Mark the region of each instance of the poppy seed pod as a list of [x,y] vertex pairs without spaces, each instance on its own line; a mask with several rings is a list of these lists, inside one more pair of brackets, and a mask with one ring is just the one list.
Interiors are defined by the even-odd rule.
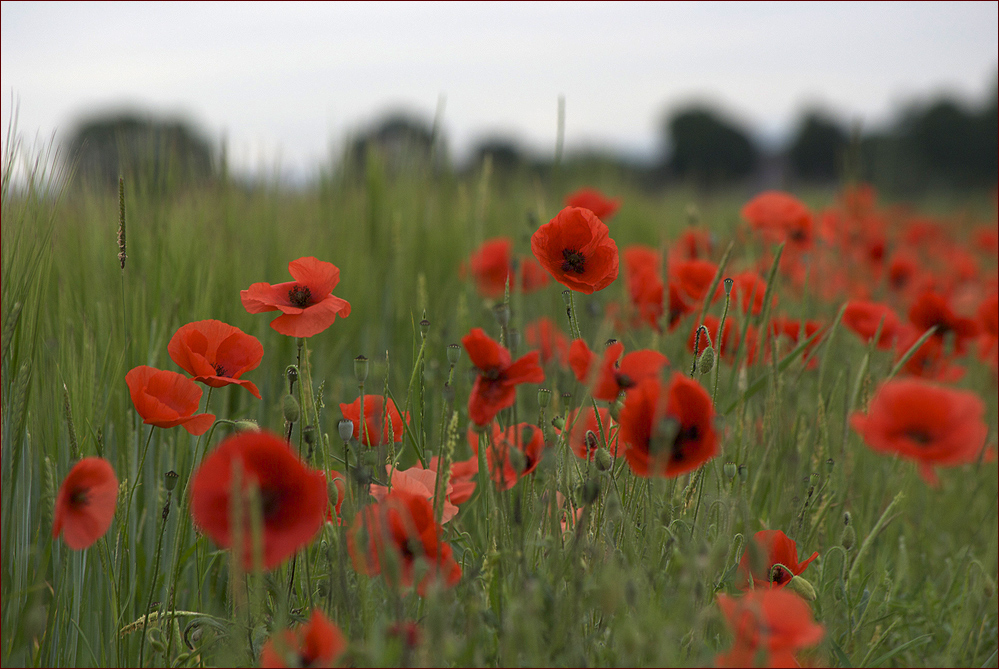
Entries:
[[726,296],[730,296],[734,283],[734,279],[726,277],[723,282],[724,289]]
[[176,486],[179,476],[175,471],[171,470],[164,474],[164,485],[165,489],[169,492],[174,490]]
[[338,433],[342,441],[349,442],[354,432],[354,424],[352,420],[348,419],[341,419],[338,423]]
[[450,365],[452,366],[456,365],[460,358],[461,350],[460,346],[457,344],[448,344],[446,351],[447,359]]
[[367,378],[369,367],[369,361],[364,355],[359,355],[354,360],[354,369],[355,377],[358,383],[363,383]]
[[551,391],[546,388],[539,388],[538,393],[538,401],[539,407],[544,408],[548,407],[550,403],[551,399]]
[[725,476],[731,480],[734,479],[738,472],[738,469],[736,463],[729,461],[724,464],[723,469]]
[[431,323],[428,319],[424,318],[419,322],[422,337],[425,338],[429,332]]

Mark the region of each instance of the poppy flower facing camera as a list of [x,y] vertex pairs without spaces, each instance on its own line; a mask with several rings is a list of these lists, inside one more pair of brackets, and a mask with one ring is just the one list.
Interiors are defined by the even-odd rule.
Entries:
[[251,314],[280,310],[281,314],[271,322],[271,327],[281,334],[294,337],[310,337],[322,332],[332,325],[337,316],[346,317],[350,314],[351,306],[347,301],[332,295],[332,291],[339,282],[339,269],[331,263],[320,261],[313,257],[303,257],[289,263],[289,269],[294,281],[272,285],[267,283],[255,283],[240,293],[242,305]]
[[53,523],[53,539],[62,533],[65,543],[74,550],[81,550],[90,546],[106,533],[110,526],[115,512],[118,490],[118,482],[109,461],[96,457],[87,457],[77,463],[63,481],[57,493]]
[[556,280],[572,290],[589,295],[605,288],[617,278],[619,269],[618,245],[610,238],[607,226],[589,209],[577,207],[566,207],[548,223],[541,226],[531,238],[531,250],[540,263]]

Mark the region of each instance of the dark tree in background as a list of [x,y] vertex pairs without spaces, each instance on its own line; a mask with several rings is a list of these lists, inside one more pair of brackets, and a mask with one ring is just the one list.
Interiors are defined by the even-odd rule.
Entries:
[[347,163],[354,169],[363,174],[373,159],[391,175],[413,170],[439,169],[447,163],[446,143],[439,129],[419,115],[407,112],[397,111],[388,114],[354,139],[348,147]]
[[812,111],[806,113],[801,121],[788,149],[789,166],[795,176],[806,181],[821,182],[831,182],[837,179],[844,152],[848,145],[848,136],[838,123],[820,112]]
[[666,126],[667,133],[672,150],[667,161],[668,170],[679,178],[692,181],[703,186],[716,186],[748,177],[758,162],[758,151],[746,131],[724,120],[714,112],[704,107],[691,107],[676,112],[670,116]]
[[472,168],[480,168],[488,155],[490,159],[493,170],[498,173],[505,173],[514,172],[523,167],[526,161],[524,153],[517,142],[510,138],[494,135],[479,141],[473,151]]
[[64,141],[66,159],[74,170],[75,180],[80,183],[116,188],[120,175],[150,190],[162,191],[176,187],[208,182],[214,176],[213,155],[209,144],[200,133],[187,122],[176,119],[158,119],[150,115],[127,112],[100,115],[81,122]]

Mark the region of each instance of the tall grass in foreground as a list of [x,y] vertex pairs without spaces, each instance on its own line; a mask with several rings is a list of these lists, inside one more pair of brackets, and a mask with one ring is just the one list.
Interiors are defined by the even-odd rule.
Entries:
[[[895,365],[890,353],[867,347],[842,328],[823,337],[821,372],[805,369],[796,354],[786,364],[717,365],[722,454],[691,475],[670,479],[638,479],[622,466],[600,473],[563,450],[544,458],[535,474],[507,493],[483,485],[446,531],[464,575],[456,588],[399,596],[379,577],[360,576],[349,562],[341,529],[330,524],[299,558],[268,574],[233,580],[227,554],[193,532],[181,496],[201,450],[213,448],[232,428],[221,424],[205,439],[142,425],[129,399],[123,376],[138,364],[174,370],[165,346],[180,325],[212,317],[237,326],[264,344],[264,363],[248,375],[262,391],[262,402],[231,386],[211,393],[212,412],[227,420],[250,419],[279,434],[285,426],[286,367],[299,361],[295,341],[268,328],[269,318],[245,313],[238,292],[256,281],[285,281],[288,261],[309,254],[340,267],[337,295],[351,302],[353,313],[307,343],[322,432],[338,453],[338,405],[357,399],[353,359],[362,354],[372,361],[365,392],[390,395],[412,418],[398,457],[403,466],[443,450],[448,348],[475,326],[499,337],[492,307],[457,270],[482,240],[503,233],[528,254],[530,233],[560,210],[562,194],[528,182],[497,183],[415,174],[389,178],[375,166],[364,181],[332,180],[305,194],[264,187],[247,191],[226,183],[165,198],[126,182],[127,264],[117,262],[118,201],[115,194],[76,190],[55,198],[48,175],[35,171],[25,189],[5,181],[3,192],[2,631],[0,651],[4,666],[134,666],[139,660],[178,667],[251,663],[274,628],[308,616],[310,604],[324,609],[351,642],[350,660],[361,665],[704,665],[732,643],[714,595],[735,590],[735,567],[754,531],[780,528],[818,558],[806,573],[817,594],[812,608],[827,636],[805,659],[837,666],[996,665],[997,471],[990,463],[944,471],[941,489],[929,488],[910,464],[868,450],[846,422]],[[105,456],[113,465],[124,490],[111,532],[87,551],[75,552],[50,536],[55,489],[80,454]],[[617,244],[668,245],[686,226],[690,193],[653,197],[614,183],[626,204],[611,226]],[[521,421],[549,420],[589,401],[570,375],[549,366],[545,385],[554,400],[542,413],[533,387],[521,388],[515,410]],[[752,261],[762,250],[735,235],[742,197],[734,194],[701,201],[701,217],[719,239],[717,257],[734,236],[733,265]],[[608,338],[607,303],[626,298],[623,277],[600,294],[575,298],[580,330],[592,346]],[[533,295],[512,294],[511,328],[547,315],[568,331],[559,285]],[[680,370],[691,369],[686,327],[661,336],[646,328],[623,333],[627,348],[657,348]],[[586,483],[599,489],[587,526],[562,534],[550,520],[555,489],[578,506]],[[453,374],[458,438],[453,459],[468,458],[466,409],[473,371],[464,353]],[[985,398],[991,444],[996,436],[996,384],[990,370],[971,363],[962,384]],[[841,304],[797,298],[777,281],[781,307],[795,316],[833,322]],[[418,621],[423,640],[413,649],[391,630],[403,621]],[[168,518],[160,518],[167,497],[163,475],[172,470],[181,475]],[[178,611],[177,617],[142,620],[150,601],[154,612]],[[138,466],[147,439],[150,456]],[[154,567],[162,541],[162,567]]]

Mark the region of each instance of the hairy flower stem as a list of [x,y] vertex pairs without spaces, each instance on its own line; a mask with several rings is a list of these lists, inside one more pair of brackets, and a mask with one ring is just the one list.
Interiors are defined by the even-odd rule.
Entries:
[[140,644],[139,667],[143,667],[144,653],[148,623],[151,611],[154,593],[156,589],[155,585],[158,579],[162,552],[163,539],[169,515],[172,498],[172,491],[167,491],[167,499],[162,511],[162,520],[158,536],[157,545],[154,563],[153,576],[151,580],[149,593],[145,610],[142,633]]

